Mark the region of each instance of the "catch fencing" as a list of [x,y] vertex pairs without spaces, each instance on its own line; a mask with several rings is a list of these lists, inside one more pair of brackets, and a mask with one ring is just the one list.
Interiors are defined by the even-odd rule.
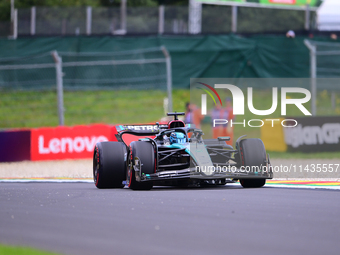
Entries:
[[312,106],[312,114],[315,115],[317,114],[317,91],[321,89],[325,92],[322,93],[330,93],[331,105],[333,110],[335,110],[338,103],[337,94],[340,89],[337,82],[332,78],[340,76],[340,43],[333,43],[307,40],[307,38],[304,42],[310,52],[310,70],[311,86],[312,98],[311,102]]
[[[172,111],[172,91],[171,68],[171,58],[166,48],[162,47],[139,50],[132,50],[109,53],[91,52],[75,53],[55,51],[34,56],[2,59],[0,65],[0,81],[1,101],[0,128],[13,127],[32,127],[32,122],[40,126],[70,124],[72,119],[79,115],[102,116],[97,119],[91,119],[81,118],[88,123],[104,122],[110,124],[110,116],[122,115],[122,120],[125,114],[124,104],[130,100],[139,107],[135,110],[136,114],[151,111],[158,104],[166,111]],[[144,102],[143,96],[137,96],[142,89],[146,95],[151,91],[159,96],[152,102]],[[65,124],[65,112],[68,119]],[[94,114],[97,110],[101,114]],[[125,121],[134,121],[130,119]]]
[[316,7],[306,7],[268,6],[259,4],[223,2],[223,5],[216,5],[209,2],[200,2],[190,1],[189,6],[166,6],[162,5],[157,7],[128,7],[124,5],[117,7],[34,7],[15,10],[13,16],[13,37],[32,35],[100,35],[175,34],[238,33],[285,33],[289,30],[299,31],[316,29]]

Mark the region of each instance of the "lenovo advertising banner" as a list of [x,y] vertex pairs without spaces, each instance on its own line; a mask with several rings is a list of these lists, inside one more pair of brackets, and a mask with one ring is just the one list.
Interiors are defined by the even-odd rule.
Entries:
[[340,151],[340,117],[336,116],[334,117],[297,117],[293,118],[299,123],[295,127],[291,128],[284,128],[284,137],[289,151],[314,152],[336,151]]
[[96,143],[104,141],[115,140],[114,134],[116,133],[116,129],[108,125],[98,124],[97,125],[85,126],[63,127],[31,129],[31,160],[48,160],[71,159],[91,158]]

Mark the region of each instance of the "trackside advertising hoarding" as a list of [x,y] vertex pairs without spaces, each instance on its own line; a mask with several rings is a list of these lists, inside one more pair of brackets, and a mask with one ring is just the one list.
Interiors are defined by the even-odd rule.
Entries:
[[299,117],[295,118],[299,124],[293,128],[284,128],[284,137],[289,151],[296,152],[296,151],[307,152],[337,151],[340,151],[340,117],[337,116],[333,117],[326,117]]
[[212,3],[212,4],[216,3],[216,4],[225,2],[226,3],[231,3],[233,2],[242,4],[243,3],[257,3],[267,5],[279,5],[299,6],[305,6],[308,4],[311,6],[318,6],[320,3],[320,1],[316,0],[196,0],[197,2]]
[[308,4],[311,6],[317,6],[319,3],[319,1],[315,0],[259,0],[259,3],[269,5],[283,5],[300,6],[304,6]]
[[[91,125],[81,125],[70,127],[49,127],[26,130],[8,130],[0,132],[0,162],[11,162],[27,160],[37,161],[42,160],[54,160],[77,159],[88,159],[93,157],[93,150],[96,143],[106,141],[117,141],[116,137],[117,131],[116,126],[104,124],[95,124]],[[149,124],[137,124],[128,126],[118,125],[118,126],[134,130],[145,130],[153,126]],[[124,142],[128,145],[133,141],[146,137],[127,134],[123,136]],[[10,148],[18,148],[13,150]]]
[[31,129],[31,160],[35,161],[40,160],[78,159],[91,158],[92,156],[94,147],[96,143],[104,141],[111,141],[116,140],[114,136],[116,129],[108,125],[98,124],[97,125],[85,126],[63,127]]
[[[293,128],[277,126],[273,128],[265,125],[261,127],[261,137],[268,151],[284,152],[286,151],[293,152],[333,152],[340,151],[340,116],[329,116],[315,117],[309,116],[311,117],[293,117],[299,123]],[[263,118],[262,121],[266,121]]]
[[30,138],[31,130],[7,130],[0,132],[0,162],[13,162],[17,161],[30,160]]

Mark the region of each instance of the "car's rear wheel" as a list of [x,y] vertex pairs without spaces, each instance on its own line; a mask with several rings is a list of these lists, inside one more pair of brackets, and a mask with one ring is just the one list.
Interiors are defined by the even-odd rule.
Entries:
[[[245,167],[245,170],[257,171],[261,171],[263,166],[266,166],[266,153],[264,145],[261,139],[254,138],[246,139],[240,141],[240,155],[241,165]],[[263,178],[248,178],[246,179],[240,179],[240,182],[243,188],[256,188],[264,186],[267,180]]]
[[128,187],[134,190],[150,190],[153,186],[153,181],[136,181],[136,173],[134,168],[136,163],[141,165],[141,174],[151,174],[155,172],[155,154],[153,146],[151,143],[142,141],[135,141],[130,144],[130,148],[129,167],[127,173],[127,177]]
[[93,160],[93,170],[94,182],[97,188],[123,188],[125,185],[121,183],[125,180],[127,166],[126,161],[127,154],[126,153],[126,149],[124,144],[119,142],[101,142],[96,144],[94,151]]

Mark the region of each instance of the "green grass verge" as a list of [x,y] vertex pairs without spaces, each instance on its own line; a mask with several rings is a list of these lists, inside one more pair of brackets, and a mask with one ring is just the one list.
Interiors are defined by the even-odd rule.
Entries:
[[[110,91],[64,91],[65,125],[69,126],[83,124],[97,123],[120,124],[156,122],[165,115],[164,111],[163,102],[167,95],[165,91],[157,90],[146,90],[136,91],[126,90]],[[34,92],[30,91],[11,92],[5,91],[0,93],[0,129],[13,128],[30,128],[46,126],[58,126],[57,96],[55,91]],[[185,102],[189,102],[190,98],[190,90],[173,90],[173,109],[177,111],[185,111]]]
[[[165,91],[157,90],[119,90],[117,91],[110,90],[106,91],[64,91],[65,125],[69,126],[74,125],[96,123],[107,123],[111,124],[130,123],[142,123],[159,121],[161,117],[165,116],[163,101],[167,95]],[[45,91],[41,92],[31,91],[2,91],[0,94],[0,129],[13,128],[27,128],[47,126],[58,126],[57,96],[55,91]],[[330,92],[324,91],[318,93],[317,101],[318,105],[318,115],[340,115],[340,97],[338,94],[336,100],[337,105],[335,109],[332,109]],[[173,89],[173,109],[177,111],[185,111],[185,103],[190,101],[190,91],[185,89]],[[267,109],[271,107],[272,101],[270,90],[254,90],[254,107],[258,109]],[[239,130],[241,134],[248,133],[249,135],[258,137],[260,133],[260,129],[246,127],[242,128],[239,124],[235,136]],[[257,119],[260,117],[253,115],[245,106],[245,116],[237,116],[235,121],[239,121],[253,119]],[[303,115],[295,106],[287,105],[287,116],[301,116]],[[277,109],[273,114],[265,118],[276,118],[280,116],[280,103]],[[221,97],[223,98],[228,95],[222,93]],[[310,105],[306,103],[306,107],[309,109]]]
[[56,253],[54,253],[40,250],[28,247],[15,246],[1,245],[0,246],[0,255],[59,255]]

